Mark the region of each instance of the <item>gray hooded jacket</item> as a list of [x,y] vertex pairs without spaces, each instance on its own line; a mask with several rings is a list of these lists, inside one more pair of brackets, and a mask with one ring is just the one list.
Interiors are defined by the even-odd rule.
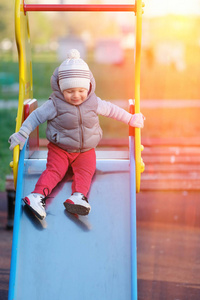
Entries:
[[82,104],[75,106],[66,102],[62,93],[59,87],[58,78],[58,67],[54,72],[51,78],[51,84],[53,92],[50,97],[53,102],[56,109],[57,113],[56,117],[51,120],[48,120],[47,125],[46,135],[48,140],[63,149],[69,152],[84,152],[96,147],[100,140],[102,136],[102,131],[99,124],[99,119],[97,113],[98,102],[97,97],[94,92],[95,90],[95,81],[91,72],[91,87],[86,100]]

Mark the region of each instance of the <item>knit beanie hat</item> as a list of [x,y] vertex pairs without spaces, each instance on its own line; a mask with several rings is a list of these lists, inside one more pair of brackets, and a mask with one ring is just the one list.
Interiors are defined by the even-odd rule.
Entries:
[[78,50],[74,49],[71,49],[67,54],[67,58],[60,66],[58,70],[59,83],[62,93],[65,89],[76,88],[78,87],[87,89],[89,92],[90,84],[90,71],[88,66],[85,61],[80,58],[80,54]]

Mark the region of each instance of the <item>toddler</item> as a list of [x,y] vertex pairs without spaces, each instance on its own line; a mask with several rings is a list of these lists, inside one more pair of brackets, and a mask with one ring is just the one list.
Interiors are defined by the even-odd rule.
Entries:
[[75,48],[68,52],[67,58],[54,72],[51,78],[51,84],[53,92],[45,103],[30,114],[28,118],[24,121],[19,131],[10,136],[9,141],[11,151],[17,145],[22,149],[28,136],[38,125],[47,121],[46,136],[49,142],[46,168],[38,180],[32,193],[25,197],[23,200],[34,213],[41,219],[46,218],[45,203],[45,199],[51,192],[54,187],[62,180],[70,165],[73,171],[72,195],[64,202],[65,209],[72,214],[87,215],[91,209],[87,196],[96,167],[96,161],[95,148],[103,135],[99,123],[98,115],[106,116],[123,122],[131,126],[142,128],[144,125],[144,118],[141,113],[132,115],[123,109],[109,102],[100,99],[95,93],[95,81],[91,72],[85,61],[80,58],[80,54]]

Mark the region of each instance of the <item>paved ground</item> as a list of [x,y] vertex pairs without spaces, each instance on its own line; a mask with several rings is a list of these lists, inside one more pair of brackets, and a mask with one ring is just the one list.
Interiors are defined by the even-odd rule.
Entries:
[[10,230],[6,230],[7,222],[7,202],[6,193],[0,193],[0,298],[1,300],[5,300],[7,299],[8,287],[9,279],[10,259],[11,254],[12,238],[12,231]]
[[139,295],[138,299],[153,300],[195,300],[200,299],[200,219],[200,211],[199,192],[188,191],[176,192],[141,192],[137,198],[138,239],[138,285]]
[[[155,191],[137,193],[137,222],[138,248],[138,300],[200,300],[200,204],[198,191],[171,191],[169,192]],[[7,300],[9,277],[10,258],[12,238],[12,231],[6,230],[7,218],[6,210],[7,206],[6,197],[5,193],[0,193],[0,296],[0,300]]]

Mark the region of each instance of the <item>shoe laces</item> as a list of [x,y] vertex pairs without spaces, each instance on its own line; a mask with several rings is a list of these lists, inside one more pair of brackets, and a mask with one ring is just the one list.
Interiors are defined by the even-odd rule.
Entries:
[[42,196],[40,202],[43,207],[44,209],[46,204],[45,202],[45,198],[42,198]]
[[87,196],[86,198],[83,194],[82,199],[82,200],[86,201],[88,204],[88,201]]
[[49,195],[49,189],[48,188],[44,188],[43,190],[44,198],[42,196],[40,201],[41,203],[41,204],[45,209],[46,204],[46,200],[49,198],[54,198],[52,197],[47,196]]

